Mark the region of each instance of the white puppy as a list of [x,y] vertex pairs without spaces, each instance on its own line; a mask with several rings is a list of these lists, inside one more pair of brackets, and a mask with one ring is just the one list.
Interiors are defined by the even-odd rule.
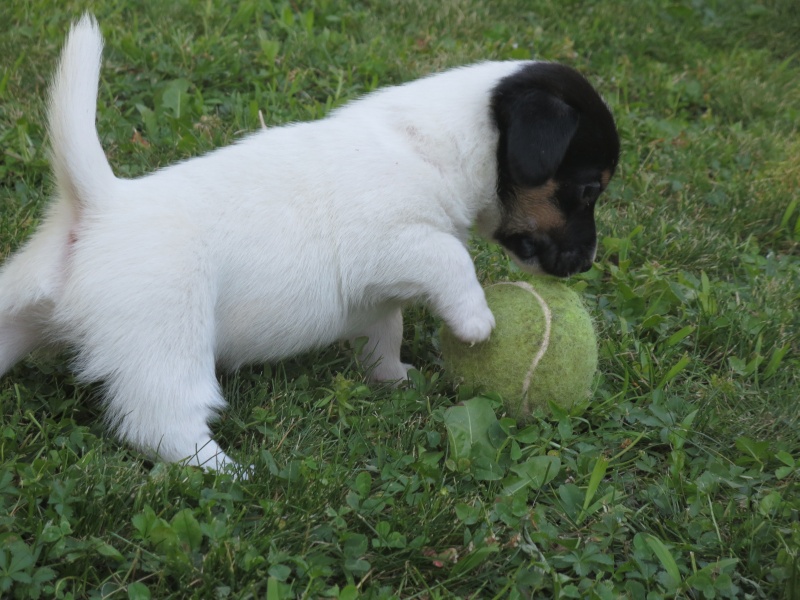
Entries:
[[[105,382],[108,419],[122,438],[154,457],[219,468],[232,462],[212,439],[208,422],[224,405],[214,367],[234,369],[245,363],[277,360],[343,339],[369,337],[364,353],[376,380],[404,379],[409,366],[400,362],[403,304],[423,300],[466,343],[487,340],[495,324],[465,245],[471,226],[505,244],[527,268],[563,275],[587,268],[594,253],[593,201],[614,170],[619,144],[610,114],[591,86],[570,68],[540,63],[482,63],[373,93],[316,122],[295,124],[256,133],[233,145],[134,180],[116,179],[97,138],[95,116],[102,41],[95,19],[85,15],[70,31],[52,89],[48,119],[57,192],[44,221],[33,237],[0,271],[0,375],[38,346],[54,341],[68,345],[76,354],[75,368],[84,380]],[[576,213],[591,218],[591,234],[578,234],[571,224]],[[575,211],[558,194],[580,179]]]

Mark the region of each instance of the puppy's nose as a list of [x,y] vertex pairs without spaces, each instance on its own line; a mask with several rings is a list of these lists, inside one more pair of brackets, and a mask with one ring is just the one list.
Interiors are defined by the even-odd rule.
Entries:
[[586,272],[590,270],[593,264],[593,259],[587,256],[578,268],[576,272],[578,273],[582,273]]
[[585,272],[591,269],[593,262],[592,257],[588,255],[582,250],[566,250],[568,251],[541,252],[539,255],[543,269],[550,274],[559,277],[568,277],[572,275]]

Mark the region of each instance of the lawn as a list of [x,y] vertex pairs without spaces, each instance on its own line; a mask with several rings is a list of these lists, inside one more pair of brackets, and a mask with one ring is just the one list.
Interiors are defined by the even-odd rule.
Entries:
[[[477,398],[447,382],[438,352],[440,323],[422,306],[407,310],[403,355],[418,367],[405,387],[369,385],[351,352],[338,346],[277,364],[255,366],[220,376],[230,407],[213,428],[222,445],[255,471],[247,482],[178,465],[154,464],[120,444],[104,429],[98,389],[76,384],[65,356],[32,356],[0,380],[0,596],[15,598],[633,598],[800,598],[800,5],[794,0],[497,0],[275,0],[141,2],[4,0],[0,5],[0,257],[19,247],[36,226],[51,188],[44,131],[47,84],[70,21],[91,7],[107,37],[98,116],[101,139],[117,175],[129,178],[228,143],[259,127],[259,111],[268,125],[317,118],[370,90],[452,66],[486,59],[535,58],[565,62],[583,71],[609,101],[621,132],[622,154],[618,173],[599,208],[600,246],[593,270],[567,282],[583,296],[599,332],[600,367],[589,406],[572,412],[541,410],[530,424],[507,419],[496,394]],[[522,277],[499,248],[476,239],[472,246],[480,278],[486,283]],[[457,431],[463,411],[479,413],[486,434],[470,448]]]

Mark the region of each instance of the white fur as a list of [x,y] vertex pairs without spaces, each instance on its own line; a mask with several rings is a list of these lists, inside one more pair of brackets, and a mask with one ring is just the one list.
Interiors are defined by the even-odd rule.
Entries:
[[490,232],[500,219],[496,190],[496,132],[488,105],[495,82],[519,68],[520,63],[482,63],[373,93],[316,122],[293,124],[256,133],[231,146],[134,180],[115,179],[102,150],[94,125],[102,39],[94,19],[86,16],[71,29],[55,79],[50,107],[50,128],[57,193],[44,222],[29,243],[0,270],[0,374],[51,337],[76,349],[78,371],[85,380],[105,382],[109,418],[121,436],[139,449],[166,460],[221,467],[232,462],[211,438],[208,421],[225,406],[215,374],[215,365],[233,369],[245,363],[277,360],[340,340],[369,336],[365,353],[377,380],[405,379],[408,366],[399,362],[403,304],[423,300],[466,342],[486,340],[495,324],[465,245],[471,225]]

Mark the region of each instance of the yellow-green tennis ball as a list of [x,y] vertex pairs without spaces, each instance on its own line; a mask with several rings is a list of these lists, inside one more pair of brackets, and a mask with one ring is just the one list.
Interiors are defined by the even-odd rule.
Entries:
[[549,401],[565,409],[587,403],[597,365],[597,338],[592,321],[577,293],[555,279],[540,277],[530,283],[522,281],[495,284],[485,290],[487,301],[496,318],[496,326],[489,341],[471,346],[458,340],[447,327],[442,328],[441,347],[445,369],[456,382],[468,384],[477,391],[498,393],[502,398],[509,416],[524,421],[535,406],[547,408]]

